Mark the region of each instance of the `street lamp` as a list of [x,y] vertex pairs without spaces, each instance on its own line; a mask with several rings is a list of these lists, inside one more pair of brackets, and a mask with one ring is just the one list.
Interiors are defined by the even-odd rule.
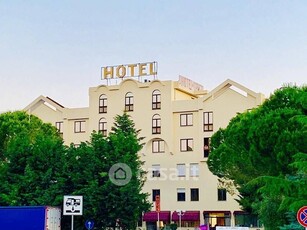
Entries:
[[185,210],[176,210],[177,213],[179,217],[179,230],[181,230],[181,221],[183,214],[184,216]]

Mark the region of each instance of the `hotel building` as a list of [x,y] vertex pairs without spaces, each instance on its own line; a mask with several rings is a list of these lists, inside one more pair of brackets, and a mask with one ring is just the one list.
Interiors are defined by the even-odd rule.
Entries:
[[[103,79],[103,84],[98,86],[89,88],[89,106],[85,108],[67,108],[48,97],[40,96],[25,108],[27,112],[37,116],[46,122],[50,122],[56,126],[63,137],[65,144],[73,143],[77,145],[88,140],[93,130],[99,131],[104,135],[108,135],[114,122],[114,117],[126,111],[134,121],[136,129],[141,129],[140,136],[145,137],[143,141],[145,144],[139,154],[140,159],[145,162],[144,167],[148,174],[143,190],[150,194],[149,198],[153,205],[152,211],[143,214],[142,229],[156,229],[158,218],[160,227],[170,223],[176,223],[184,229],[192,229],[203,224],[225,226],[257,226],[258,224],[255,218],[242,212],[236,200],[237,196],[229,193],[219,183],[216,177],[208,169],[206,162],[210,153],[210,137],[220,128],[225,128],[231,119],[237,114],[259,106],[264,100],[264,96],[249,89],[229,79],[223,82],[211,91],[206,90],[199,84],[181,76],[178,81],[161,81],[157,79],[156,75],[132,77],[123,76],[123,69],[116,73],[120,76]],[[155,202],[156,197],[160,199],[160,207],[159,218],[156,211]],[[112,74],[116,71],[109,69],[105,74]]]

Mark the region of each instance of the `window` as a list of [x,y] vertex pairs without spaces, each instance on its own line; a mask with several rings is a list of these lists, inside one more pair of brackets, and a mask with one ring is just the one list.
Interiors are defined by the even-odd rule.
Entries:
[[193,177],[198,177],[199,175],[199,164],[197,163],[191,163],[190,166],[190,176]]
[[156,201],[156,197],[157,195],[160,196],[160,189],[153,189],[152,192],[152,201],[155,202]]
[[85,132],[85,121],[75,121],[74,126],[74,132],[77,133],[81,133]]
[[226,201],[226,193],[227,193],[226,189],[218,189],[218,201]]
[[152,109],[155,110],[157,109],[161,109],[161,94],[159,90],[154,90],[152,94]]
[[126,94],[125,99],[125,111],[133,111],[134,102],[133,99],[133,94],[130,92]]
[[191,188],[190,193],[191,191],[191,198],[190,196],[191,200],[192,201],[199,201],[199,189],[197,188]]
[[177,201],[185,201],[185,188],[177,188]]
[[63,134],[63,122],[56,122],[55,125],[60,134]]
[[193,114],[181,114],[180,117],[180,126],[192,126],[193,124]]
[[204,112],[204,129],[205,133],[207,131],[213,131],[213,112]]
[[99,113],[107,113],[107,96],[103,94],[101,96],[100,94],[99,101]]
[[210,139],[208,138],[204,138],[204,157],[208,157],[209,156],[210,148]]
[[155,153],[161,153],[165,152],[165,145],[164,140],[153,140],[152,143],[152,152]]
[[185,164],[177,164],[177,173],[178,177],[185,177],[186,175],[186,169]]
[[152,165],[152,177],[160,177],[160,165],[158,164],[154,164],[156,165]]
[[105,118],[101,118],[99,121],[99,126],[98,130],[103,136],[107,136],[107,123]]
[[161,120],[160,115],[156,114],[155,114],[152,119],[152,134],[161,134]]
[[181,139],[180,142],[180,151],[184,152],[187,151],[193,151],[193,139],[189,138],[190,139]]

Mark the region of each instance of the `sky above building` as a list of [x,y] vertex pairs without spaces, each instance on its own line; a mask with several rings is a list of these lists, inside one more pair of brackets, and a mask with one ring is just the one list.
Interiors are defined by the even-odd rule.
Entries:
[[307,74],[307,0],[191,0],[137,0],[125,1],[89,0],[33,1],[14,0],[0,2],[0,112],[23,109],[40,95],[48,96],[66,107],[88,107],[88,88],[102,84],[101,75],[101,67],[105,66],[154,61],[158,62],[158,80],[178,80],[178,76],[182,75],[202,85],[208,90],[212,90],[227,79],[233,80],[256,92],[260,92],[268,96],[281,86],[290,83],[300,85],[306,84]]

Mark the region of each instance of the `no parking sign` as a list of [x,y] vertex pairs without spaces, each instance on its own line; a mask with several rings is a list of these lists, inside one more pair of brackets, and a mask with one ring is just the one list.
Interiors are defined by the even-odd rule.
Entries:
[[304,206],[300,208],[297,213],[297,219],[300,224],[304,227],[307,228],[307,206]]

